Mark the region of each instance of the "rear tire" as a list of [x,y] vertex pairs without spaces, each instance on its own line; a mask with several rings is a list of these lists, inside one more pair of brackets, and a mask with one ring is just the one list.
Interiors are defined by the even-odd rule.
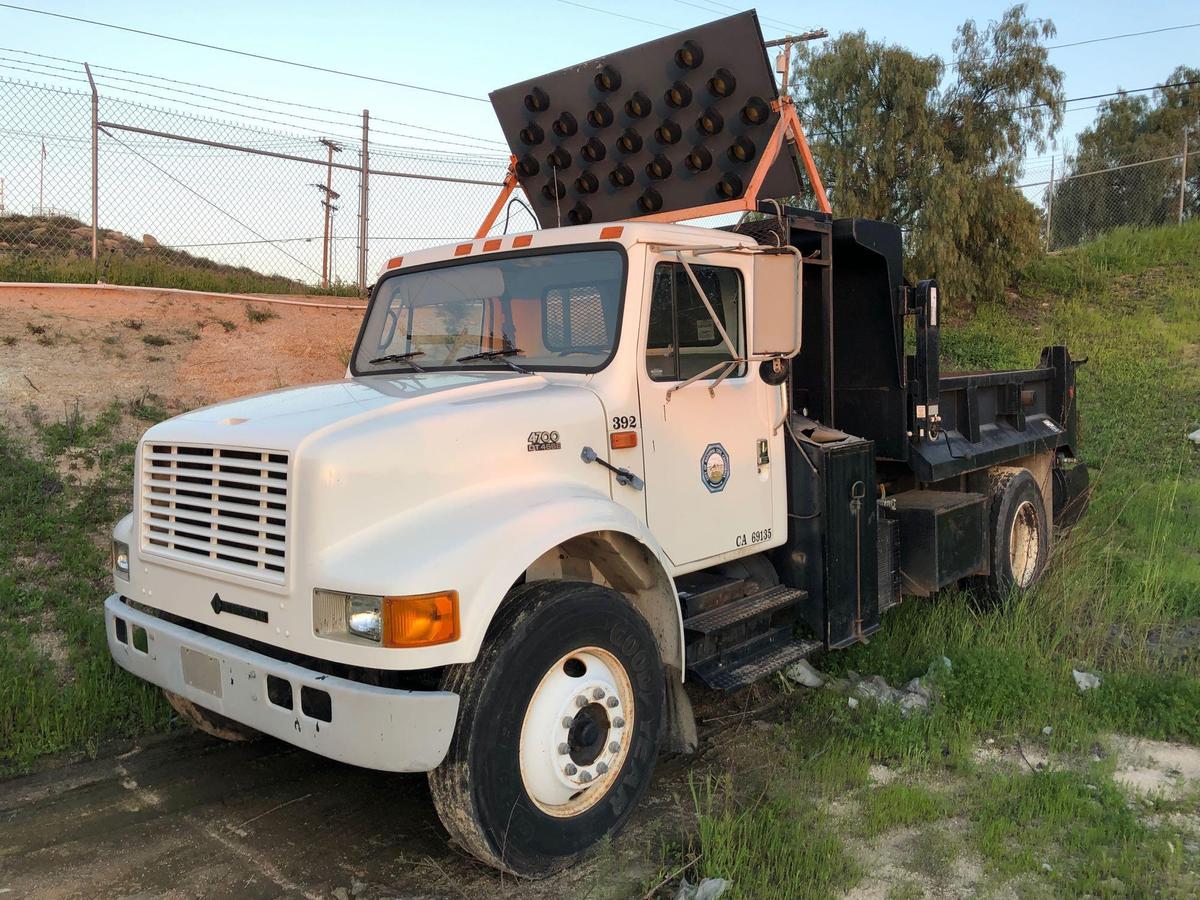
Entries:
[[542,877],[567,866],[625,824],[649,785],[657,752],[665,699],[663,667],[655,640],[646,620],[618,592],[585,582],[537,582],[516,588],[498,612],[475,662],[447,668],[442,687],[461,697],[457,725],[446,759],[428,776],[434,803],[444,826],[463,848],[488,864],[521,876]]
[[1051,525],[1043,495],[1032,473],[1025,468],[999,468],[991,472],[989,520],[991,550],[989,574],[972,579],[971,589],[980,603],[986,606],[999,604],[1013,595],[1028,592],[1041,580],[1049,560],[1051,543]]

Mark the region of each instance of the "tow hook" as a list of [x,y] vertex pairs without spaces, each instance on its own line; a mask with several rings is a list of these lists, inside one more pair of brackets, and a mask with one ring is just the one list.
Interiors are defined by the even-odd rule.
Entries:
[[627,469],[614,466],[605,460],[600,458],[593,448],[585,446],[581,453],[581,459],[586,463],[596,463],[615,474],[617,483],[626,486],[630,486],[639,491],[643,490],[645,481]]

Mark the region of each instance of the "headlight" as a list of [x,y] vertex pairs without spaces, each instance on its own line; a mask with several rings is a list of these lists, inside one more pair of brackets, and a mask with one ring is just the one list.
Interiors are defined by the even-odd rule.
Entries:
[[120,577],[127,580],[130,572],[129,548],[126,543],[120,541],[112,540],[112,567],[114,572]]
[[428,646],[455,641],[460,635],[457,591],[445,591],[432,594],[405,596],[378,596],[323,590],[314,590],[314,630],[317,635],[338,638],[354,638],[369,641],[393,648]]

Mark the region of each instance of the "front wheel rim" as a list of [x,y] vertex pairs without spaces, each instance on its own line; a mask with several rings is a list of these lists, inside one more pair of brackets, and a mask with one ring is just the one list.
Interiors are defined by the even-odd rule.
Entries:
[[1021,503],[1015,511],[1010,532],[1009,548],[1010,568],[1015,584],[1022,589],[1029,587],[1035,578],[1041,560],[1040,529],[1040,520],[1034,504],[1027,500]]
[[525,791],[533,803],[546,814],[561,818],[579,815],[599,802],[610,790],[622,768],[632,740],[635,710],[632,685],[626,670],[613,654],[599,647],[585,647],[564,655],[544,674],[526,709],[520,735],[520,770]]

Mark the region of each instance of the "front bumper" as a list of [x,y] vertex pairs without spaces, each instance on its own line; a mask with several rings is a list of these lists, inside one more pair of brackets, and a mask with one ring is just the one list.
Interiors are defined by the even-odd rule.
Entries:
[[416,772],[433,770],[446,756],[460,701],[455,693],[411,691],[381,688],[305,669],[193,631],[130,607],[115,593],[105,600],[106,632],[110,651],[117,663],[136,676],[182,696],[203,707],[289,743],[341,762],[384,771]]

